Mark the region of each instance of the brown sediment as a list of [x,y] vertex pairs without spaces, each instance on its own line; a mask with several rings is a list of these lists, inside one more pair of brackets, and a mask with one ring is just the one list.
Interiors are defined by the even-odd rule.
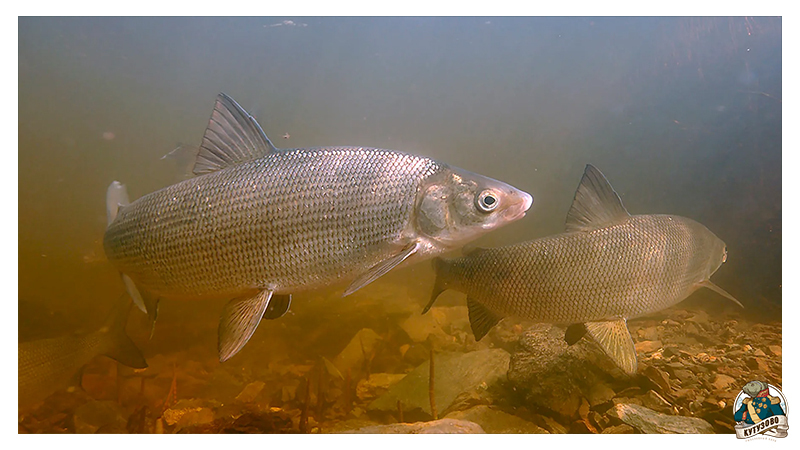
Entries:
[[308,415],[310,407],[310,399],[311,395],[310,388],[310,381],[308,377],[305,378],[306,384],[306,395],[304,404],[302,412],[300,417],[299,428],[300,433],[308,433]]
[[429,366],[429,396],[430,400],[431,412],[433,420],[438,420],[438,414],[436,408],[435,398],[434,379],[434,351],[431,347],[430,353]]

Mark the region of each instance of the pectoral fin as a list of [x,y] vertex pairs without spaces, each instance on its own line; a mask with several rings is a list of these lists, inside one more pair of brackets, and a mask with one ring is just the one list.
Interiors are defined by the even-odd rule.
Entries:
[[420,244],[416,242],[412,242],[395,255],[377,264],[371,268],[365,273],[352,282],[342,296],[344,297],[349,295],[362,288],[388,272],[412,255],[418,250]]
[[698,283],[697,288],[705,287],[732,301],[741,307],[744,308],[742,304],[730,294],[720,287],[715,284],[709,280],[705,280]]
[[220,318],[218,333],[218,349],[220,362],[224,362],[239,352],[251,337],[265,313],[273,294],[273,290],[263,290],[252,296],[232,299],[225,307]]
[[291,304],[292,296],[290,295],[273,295],[269,302],[266,310],[262,318],[265,320],[277,319],[285,315],[288,311]]
[[150,338],[152,338],[158,313],[158,298],[153,296],[146,292],[139,290],[131,278],[124,274],[120,275],[128,293],[134,303],[140,310],[148,315],[148,319],[150,326]]
[[476,341],[480,341],[488,332],[492,328],[503,318],[489,310],[480,303],[468,297],[467,300],[469,320],[474,337]]
[[622,318],[613,321],[589,322],[585,324],[587,332],[599,345],[608,356],[627,374],[632,375],[636,373],[637,369],[637,359],[635,347],[631,336],[627,328],[626,319]]

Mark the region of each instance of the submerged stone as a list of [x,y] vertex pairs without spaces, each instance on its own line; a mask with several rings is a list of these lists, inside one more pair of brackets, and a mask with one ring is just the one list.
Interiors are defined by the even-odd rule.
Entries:
[[127,417],[125,409],[115,401],[90,401],[76,409],[73,417],[75,433],[96,433],[100,428],[111,429],[120,429],[125,430],[127,423]]
[[481,426],[475,423],[463,420],[447,418],[429,422],[401,423],[386,425],[370,426],[361,428],[354,430],[343,431],[342,433],[360,434],[481,434],[485,433]]
[[668,433],[681,434],[706,434],[715,433],[712,425],[702,419],[690,417],[676,416],[659,413],[653,410],[640,405],[632,404],[618,404],[608,412],[609,414],[618,418],[627,424],[643,433],[652,434],[664,434]]
[[462,420],[473,422],[481,426],[486,433],[497,434],[549,434],[548,431],[533,423],[516,416],[486,405],[482,405],[463,411],[450,412],[446,417],[447,418]]
[[[489,349],[463,354],[458,353],[436,354],[434,358],[434,372],[435,401],[438,412],[444,412],[460,394],[476,390],[484,390],[504,379],[507,371],[510,357],[508,353],[500,349]],[[415,369],[368,406],[368,410],[388,411],[395,412],[399,400],[402,404],[403,411],[422,410],[425,414],[432,415],[429,392],[429,380],[430,362],[426,361]]]

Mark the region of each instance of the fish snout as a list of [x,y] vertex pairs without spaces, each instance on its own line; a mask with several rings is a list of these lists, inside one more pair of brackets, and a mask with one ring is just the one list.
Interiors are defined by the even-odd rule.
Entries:
[[514,199],[513,203],[508,207],[504,213],[504,220],[513,221],[523,218],[528,210],[534,202],[533,196],[523,191],[515,191],[517,192],[512,192],[509,198]]

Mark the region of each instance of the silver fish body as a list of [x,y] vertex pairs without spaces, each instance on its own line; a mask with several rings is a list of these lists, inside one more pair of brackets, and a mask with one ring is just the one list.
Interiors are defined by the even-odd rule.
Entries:
[[704,226],[688,218],[666,215],[638,215],[608,227],[585,232],[571,232],[504,247],[476,250],[465,257],[441,263],[438,273],[447,281],[446,286],[463,292],[498,314],[520,317],[539,322],[566,324],[622,317],[631,318],[663,309],[682,301],[714,273],[722,262],[725,244]]
[[738,303],[732,296],[711,282],[710,278],[727,258],[725,243],[701,224],[691,219],[672,215],[629,215],[606,179],[597,169],[588,165],[567,218],[567,232],[522,243],[491,249],[476,249],[461,258],[435,260],[436,283],[428,309],[443,290],[453,289],[466,293],[471,324],[476,340],[481,338],[504,316],[514,316],[538,322],[561,324],[585,324],[585,329],[623,370],[630,373],[636,372],[636,353],[625,323],[626,319],[662,310],[679,302],[701,287],[707,287]]
[[130,305],[126,303],[117,307],[114,312],[103,326],[94,332],[83,335],[74,335],[18,343],[18,399],[20,409],[34,405],[56,391],[67,387],[77,372],[98,355],[106,355],[115,359],[124,364],[134,368],[146,368],[147,364],[140,351],[125,333],[124,329]]
[[[129,290],[140,291],[139,296],[189,299],[208,298],[237,298],[223,313],[220,330],[220,356],[223,361],[239,351],[261,318],[277,318],[288,308],[289,300],[276,301],[277,297],[351,280],[347,295],[401,264],[422,260],[461,245],[490,230],[523,217],[533,197],[506,184],[427,158],[390,150],[358,147],[332,147],[277,150],[253,119],[224,93],[218,100],[195,166],[198,176],[144,196],[129,204],[122,198],[117,212],[113,201],[109,202],[109,225],[103,241],[108,259],[124,274]],[[112,183],[109,198],[120,188]]]

